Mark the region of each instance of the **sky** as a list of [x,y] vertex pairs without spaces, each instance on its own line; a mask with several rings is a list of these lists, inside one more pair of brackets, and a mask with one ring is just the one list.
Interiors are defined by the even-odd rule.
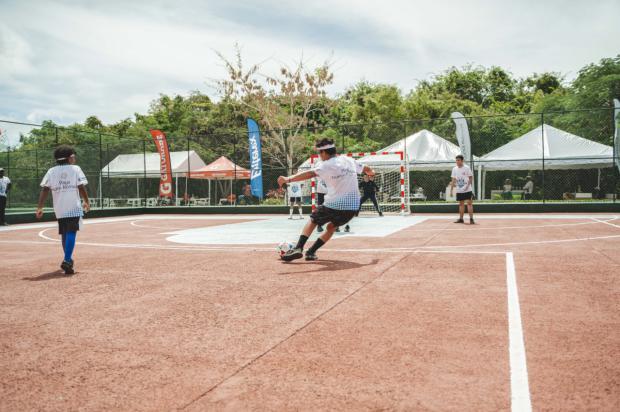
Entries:
[[[620,54],[620,0],[602,0],[594,2],[545,0],[482,1],[434,1],[402,0],[364,1],[345,0],[300,2],[269,0],[239,1],[200,0],[100,1],[51,0],[0,0],[0,119],[38,123],[49,119],[61,124],[80,122],[90,115],[95,115],[107,124],[148,111],[149,103],[161,93],[186,95],[196,89],[217,99],[212,80],[225,77],[225,70],[215,51],[233,58],[235,44],[240,44],[246,64],[262,62],[262,73],[273,73],[281,64],[291,64],[302,58],[311,66],[330,60],[335,71],[335,81],[328,91],[335,96],[360,80],[398,85],[404,93],[421,81],[450,67],[471,64],[487,66],[498,65],[520,77],[547,71],[560,72],[570,81],[584,65]],[[9,144],[15,144],[20,132],[29,128],[0,123]]]

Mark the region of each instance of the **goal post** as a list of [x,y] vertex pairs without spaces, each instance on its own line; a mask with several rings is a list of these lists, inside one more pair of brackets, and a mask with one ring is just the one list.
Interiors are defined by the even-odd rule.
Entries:
[[[396,152],[361,152],[340,154],[353,158],[370,167],[374,170],[376,174],[374,180],[379,188],[376,196],[379,205],[383,213],[388,214],[395,214],[406,215],[410,213],[409,200],[409,175],[404,154],[401,150]],[[311,179],[311,190],[312,210],[315,210],[317,206],[317,178]],[[360,215],[370,215],[376,212],[371,201],[367,201],[361,206]],[[318,159],[318,155],[315,154],[310,157],[310,165],[313,169]],[[363,177],[358,174],[358,183],[361,183]]]

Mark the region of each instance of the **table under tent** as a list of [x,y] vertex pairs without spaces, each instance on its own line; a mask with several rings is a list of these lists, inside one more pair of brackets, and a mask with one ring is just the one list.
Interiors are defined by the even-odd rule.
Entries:
[[[545,124],[536,128],[483,156],[478,161],[478,198],[483,199],[486,195],[487,172],[511,171],[514,173],[520,171],[525,175],[531,172],[545,171],[545,182],[546,192],[554,191],[559,193],[546,193],[547,198],[557,197],[561,198],[563,193],[570,193],[577,198],[592,198],[592,189],[601,188],[601,169],[614,168],[612,147],[581,137]],[[506,175],[497,173],[495,185],[499,189]],[[577,177],[588,180],[587,187],[579,190]],[[561,175],[555,176],[550,171],[564,171],[566,176]],[[541,187],[542,181],[534,181],[535,187]],[[592,176],[588,176],[586,169],[592,170]],[[519,186],[519,182],[510,182],[514,185]],[[518,178],[525,180],[524,175]],[[572,170],[576,171],[572,173],[566,172]]]
[[[153,187],[153,193],[146,194],[147,187],[142,188],[145,192],[141,194],[141,184],[145,185],[147,179],[160,181],[160,153],[122,154],[117,156],[101,170],[99,178],[100,180],[98,196],[96,200],[98,206],[110,207],[127,206],[137,207],[142,206],[146,198],[146,206],[157,206],[158,188]],[[179,205],[181,197],[179,195],[179,178],[185,177],[185,189],[187,193],[187,173],[205,167],[205,163],[195,151],[184,151],[170,152],[171,169],[175,184],[176,205]],[[135,179],[136,184],[135,188],[136,192],[135,198],[129,195],[129,188],[115,189],[113,184],[109,184],[105,194],[103,193],[102,184],[102,179]]]
[[[190,179],[204,179],[208,181],[208,190],[209,204],[213,203],[211,199],[218,199],[218,194],[227,196],[219,200],[218,204],[234,204],[237,196],[234,194],[233,183],[238,180],[248,180],[251,176],[251,171],[237,165],[225,156],[221,157],[209,164],[204,166],[199,169],[193,169],[189,174]],[[211,184],[212,180],[214,182],[213,197]],[[229,182],[229,188],[225,189],[225,182]]]

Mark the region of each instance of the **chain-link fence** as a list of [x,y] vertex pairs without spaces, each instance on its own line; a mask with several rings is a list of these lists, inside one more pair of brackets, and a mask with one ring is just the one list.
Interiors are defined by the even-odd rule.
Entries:
[[[0,165],[13,183],[8,198],[8,208],[31,210],[36,206],[40,180],[53,162],[52,150],[59,144],[72,144],[77,152],[77,161],[89,180],[88,190],[93,208],[189,206],[283,205],[288,203],[287,194],[277,186],[277,176],[291,174],[311,155],[314,141],[320,137],[334,138],[340,152],[404,151],[407,159],[410,202],[448,202],[454,200],[449,185],[455,155],[459,153],[454,120],[447,118],[434,119],[418,119],[386,123],[332,125],[291,130],[263,130],[263,199],[252,196],[246,171],[251,168],[247,131],[239,129],[208,136],[168,136],[174,180],[172,201],[164,201],[159,198],[159,156],[146,129],[143,137],[119,136],[98,131],[0,121],[0,129],[19,129],[20,143],[0,151]],[[503,203],[518,202],[616,202],[620,192],[620,179],[615,160],[613,108],[602,108],[551,113],[466,117],[470,134],[472,154],[468,162],[474,174],[474,191],[479,201]],[[229,160],[228,167],[233,170],[225,176],[207,179],[199,170],[222,157]],[[302,202],[310,204],[310,191],[306,188]]]

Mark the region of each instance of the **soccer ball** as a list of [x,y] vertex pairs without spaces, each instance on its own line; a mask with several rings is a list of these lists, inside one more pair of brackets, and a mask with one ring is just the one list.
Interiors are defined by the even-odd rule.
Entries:
[[294,249],[294,245],[290,242],[285,241],[278,244],[277,249],[279,256],[281,257],[285,254],[290,250]]

